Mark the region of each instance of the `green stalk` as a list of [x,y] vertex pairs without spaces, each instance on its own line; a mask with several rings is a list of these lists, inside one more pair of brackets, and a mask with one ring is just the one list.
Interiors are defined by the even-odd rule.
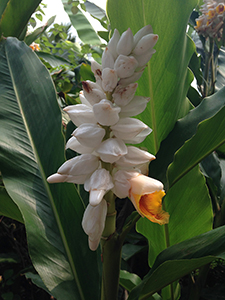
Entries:
[[105,227],[102,236],[101,244],[102,250],[102,264],[103,266],[102,279],[101,300],[116,300],[118,296],[119,277],[121,258],[121,254],[122,244],[118,237],[118,235],[116,232],[116,217],[115,202],[115,198],[114,194],[110,191],[105,198],[107,202],[108,208],[106,219]]
[[[209,70],[211,65],[212,67],[213,54],[214,46],[214,42],[213,38],[209,38],[210,40],[210,45],[209,50],[208,52],[205,46],[205,53],[206,57],[205,64],[204,81],[203,97],[207,97],[209,94]],[[213,76],[212,80],[215,80],[215,75],[213,75],[214,73],[214,67],[213,70],[211,68],[211,76]]]

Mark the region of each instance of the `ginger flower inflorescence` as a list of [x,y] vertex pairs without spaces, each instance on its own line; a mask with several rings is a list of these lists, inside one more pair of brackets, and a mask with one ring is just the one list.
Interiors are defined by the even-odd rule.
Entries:
[[155,52],[153,48],[158,40],[158,36],[152,32],[151,25],[146,25],[133,36],[131,29],[126,30],[121,36],[116,28],[113,35],[105,49],[102,56],[102,66],[93,60],[90,66],[97,82],[83,81],[83,89],[80,93],[81,104],[67,106],[63,109],[77,127],[65,146],[80,154],[64,163],[58,170],[56,174],[51,175],[48,179],[48,183],[63,182],[71,182],[77,184],[84,184],[84,189],[89,192],[89,203],[84,214],[82,224],[84,230],[89,237],[89,247],[93,250],[97,249],[103,231],[107,213],[107,200],[106,194],[110,191],[117,197],[122,198],[129,197],[140,215],[159,224],[167,224],[170,216],[162,210],[162,197],[164,196],[163,183],[143,175],[150,161],[155,159],[154,155],[129,144],[140,144],[152,130],[141,121],[133,117],[144,111],[150,98],[135,95],[138,86],[136,82],[141,76],[149,60]]
[[205,37],[210,37],[215,38],[219,41],[222,37],[223,32],[223,27],[225,15],[225,1],[217,0],[204,0],[204,4],[202,5],[200,9],[201,15],[196,20],[196,24],[195,28],[197,32]]

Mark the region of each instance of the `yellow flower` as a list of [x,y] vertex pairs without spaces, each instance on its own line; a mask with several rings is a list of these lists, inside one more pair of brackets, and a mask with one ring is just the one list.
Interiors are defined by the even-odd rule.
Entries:
[[165,193],[163,189],[163,184],[159,181],[141,174],[134,177],[129,180],[131,187],[129,192],[129,196],[136,209],[141,216],[148,218],[151,222],[157,223],[161,225],[169,223],[169,214],[162,210],[162,198],[164,197]]

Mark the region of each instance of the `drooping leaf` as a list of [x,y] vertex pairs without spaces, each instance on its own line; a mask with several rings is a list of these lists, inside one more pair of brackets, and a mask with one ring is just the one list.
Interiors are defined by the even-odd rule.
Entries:
[[96,32],[90,23],[81,11],[78,8],[78,12],[74,15],[71,10],[72,5],[68,4],[68,0],[62,0],[63,5],[65,10],[69,17],[72,24],[76,30],[81,41],[86,44],[96,45],[100,45],[102,43],[101,42]]
[[160,289],[196,269],[206,264],[211,262],[217,258],[224,258],[225,254],[225,226],[215,229],[170,247],[159,254],[152,268],[141,284],[134,289],[129,296],[129,300],[144,299],[153,294]]
[[[59,300],[69,299],[78,300],[99,299],[99,282],[98,257],[97,252],[90,252],[87,245],[87,237],[82,230],[81,223],[84,206],[73,184],[57,184],[49,185],[46,180],[48,176],[56,172],[57,168],[65,161],[64,152],[64,141],[61,130],[61,114],[57,102],[54,87],[50,75],[38,58],[26,44],[14,38],[7,38],[0,46],[0,101],[1,105],[0,118],[1,133],[0,138],[0,158],[1,170],[5,187],[10,196],[19,208],[23,217],[26,229],[30,255],[34,266],[51,294]],[[87,279],[90,287],[86,288]]]
[[152,26],[154,33],[159,35],[159,39],[155,47],[156,51],[138,83],[139,87],[137,91],[139,95],[147,96],[151,98],[147,109],[141,114],[141,119],[153,129],[152,134],[145,140],[144,144],[152,154],[157,153],[161,142],[168,134],[172,129],[178,118],[184,116],[190,108],[190,104],[186,98],[187,91],[193,76],[191,72],[187,68],[190,59],[195,49],[194,43],[186,35],[186,29],[190,15],[198,0],[186,0],[181,2],[176,0],[168,1],[163,1],[145,0],[141,1],[131,0],[108,0],[107,5],[107,11],[110,21],[112,29],[117,28],[120,33],[130,28],[134,34],[145,25],[149,24]]
[[22,216],[18,207],[13,201],[9,195],[4,187],[0,187],[0,215],[6,216],[7,217],[18,221],[22,223],[24,222]]
[[[40,3],[42,1],[40,0],[31,0],[33,1],[27,0],[21,1],[13,0],[9,0],[5,6],[6,2],[5,0],[1,3],[1,7],[5,8],[0,20],[0,38],[2,35],[5,37],[11,36],[18,37],[20,36],[27,24],[31,16]],[[3,9],[0,9],[0,13],[1,11]]]
[[121,285],[129,292],[141,282],[141,278],[135,274],[129,272],[124,270],[121,270],[120,273],[120,280],[119,278],[120,285]]

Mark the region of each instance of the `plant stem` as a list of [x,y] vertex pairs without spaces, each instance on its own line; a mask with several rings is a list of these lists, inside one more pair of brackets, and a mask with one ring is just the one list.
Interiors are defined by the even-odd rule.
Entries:
[[122,244],[118,237],[118,235],[116,232],[116,217],[115,202],[115,198],[114,194],[110,191],[105,197],[108,204],[108,209],[106,219],[105,228],[102,235],[101,245],[102,249],[102,260],[103,268],[102,277],[102,281],[101,300],[116,300],[118,296],[119,277],[121,258],[121,254]]
[[214,42],[213,38],[209,38],[210,45],[209,46],[209,51],[208,51],[205,49],[206,58],[205,63],[204,82],[204,84],[203,97],[207,97],[209,94],[209,75],[210,65],[211,67],[211,73],[212,91],[214,88],[215,78],[214,71],[213,54],[214,46]]

